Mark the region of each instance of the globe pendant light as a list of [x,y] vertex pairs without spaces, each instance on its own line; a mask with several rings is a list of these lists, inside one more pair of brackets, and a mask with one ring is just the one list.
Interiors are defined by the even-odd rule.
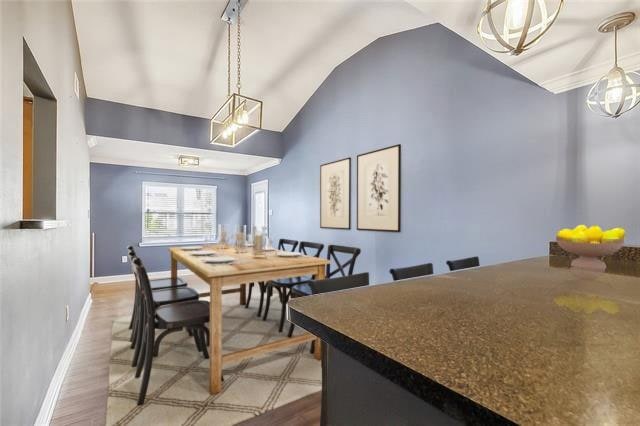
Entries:
[[[233,147],[246,140],[262,128],[262,102],[256,99],[250,98],[241,94],[241,49],[240,0],[231,0],[227,5],[222,17],[227,26],[227,99],[213,117],[210,122],[210,144]],[[237,77],[236,84],[237,92],[231,93],[231,27],[234,20],[236,21],[237,37]]]
[[598,28],[598,32],[607,33],[614,32],[614,67],[593,86],[590,90],[587,97],[587,105],[589,109],[604,116],[612,118],[617,118],[632,109],[640,103],[640,74],[633,72],[626,73],[618,64],[617,31],[629,25],[635,20],[636,16],[633,12],[625,12],[610,17],[603,21]]
[[505,53],[516,56],[527,50],[537,43],[553,24],[557,18],[563,4],[565,0],[487,0],[479,22],[477,28],[478,33],[483,43],[489,50],[499,53]]

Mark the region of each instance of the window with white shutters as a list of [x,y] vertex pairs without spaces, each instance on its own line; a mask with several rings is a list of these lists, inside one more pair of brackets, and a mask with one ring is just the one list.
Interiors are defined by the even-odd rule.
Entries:
[[143,182],[142,243],[167,243],[198,242],[211,241],[215,239],[216,223],[216,203],[217,187],[213,186]]

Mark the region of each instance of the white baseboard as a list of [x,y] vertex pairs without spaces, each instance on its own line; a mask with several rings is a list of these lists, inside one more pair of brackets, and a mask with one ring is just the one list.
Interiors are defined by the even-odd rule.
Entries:
[[[121,282],[134,281],[134,274],[125,274],[123,275],[119,275],[96,277],[91,278],[90,281],[92,284],[121,283]],[[165,271],[159,271],[147,273],[150,279],[157,279],[170,278],[171,274],[169,270]],[[185,276],[194,275],[193,272],[187,269],[178,269],[178,276]]]
[[35,426],[49,425],[52,417],[59,393],[79,340],[92,302],[91,294],[88,294],[81,312],[77,323],[69,341],[55,371],[35,422]]

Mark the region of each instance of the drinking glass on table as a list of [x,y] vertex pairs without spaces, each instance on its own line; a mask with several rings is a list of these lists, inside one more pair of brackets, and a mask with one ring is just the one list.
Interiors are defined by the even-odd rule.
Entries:
[[246,225],[239,225],[236,227],[235,238],[235,247],[236,253],[244,253],[246,250]]

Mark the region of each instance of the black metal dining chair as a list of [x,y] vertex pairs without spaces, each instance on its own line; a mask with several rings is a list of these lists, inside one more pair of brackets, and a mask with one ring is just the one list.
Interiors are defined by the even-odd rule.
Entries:
[[[280,239],[278,243],[278,250],[283,251],[289,251],[294,252],[298,246],[299,242],[295,240],[285,239]],[[261,317],[266,291],[266,282],[257,282],[260,292],[260,299],[257,317]],[[248,292],[245,305],[245,308],[248,308],[251,300],[252,290],[254,286],[254,282],[249,284]]]
[[335,245],[328,245],[327,258],[330,262],[327,266],[326,278],[330,278],[336,275],[340,274],[340,276],[348,276],[352,275],[357,257],[361,254],[361,249],[354,247]]
[[[158,288],[153,288],[152,284],[153,280],[149,280],[153,301],[155,306],[159,306],[187,301],[198,300],[200,296],[196,290],[186,287],[186,284],[178,286],[164,286],[158,285]],[[143,319],[140,314],[142,307],[142,295],[139,289],[139,283],[136,282],[134,297],[134,305],[130,327],[132,331],[130,336],[131,348],[135,349],[140,340],[140,334],[142,329]],[[129,258],[134,276],[137,282],[137,276],[135,273],[135,268],[134,261],[137,257],[132,247],[129,247]],[[166,281],[170,284],[172,280],[168,279]],[[135,366],[135,357],[133,361],[133,366]]]
[[[291,297],[293,298],[350,289],[369,285],[369,273],[360,273],[341,277],[311,281],[293,286],[291,290]],[[290,323],[288,337],[292,336],[295,327],[294,323]]]
[[[138,405],[143,405],[146,396],[154,355],[157,355],[161,341],[167,335],[187,328],[194,338],[197,349],[202,353],[205,359],[209,357],[207,349],[209,331],[205,325],[209,320],[209,303],[205,301],[192,301],[176,303],[161,306],[157,306],[153,299],[153,294],[146,270],[139,258],[134,257],[133,262],[136,278],[136,283],[142,296],[142,304],[140,315],[142,319],[142,329],[139,335],[140,340],[134,353],[134,361],[136,365],[136,379],[142,374],[142,380],[138,400]],[[162,333],[155,338],[155,329],[163,329]]]
[[394,281],[424,276],[433,275],[433,263],[427,263],[425,264],[417,265],[409,267],[400,268],[396,268],[390,269],[390,272]]
[[[266,284],[267,300],[265,308],[263,320],[267,318],[270,305],[270,301],[273,294],[274,289],[278,292],[279,298],[282,306],[281,311],[281,316],[279,326],[279,332],[283,332],[284,323],[286,315],[286,308],[292,286],[311,280],[314,277],[295,277],[285,279],[270,281]],[[324,244],[304,241],[300,242],[299,251],[302,254],[308,256],[319,257],[324,249]]]
[[479,257],[475,256],[477,257],[472,257],[454,260],[450,260],[446,262],[450,270],[450,271],[454,271],[468,268],[477,267],[481,264],[479,262]]

